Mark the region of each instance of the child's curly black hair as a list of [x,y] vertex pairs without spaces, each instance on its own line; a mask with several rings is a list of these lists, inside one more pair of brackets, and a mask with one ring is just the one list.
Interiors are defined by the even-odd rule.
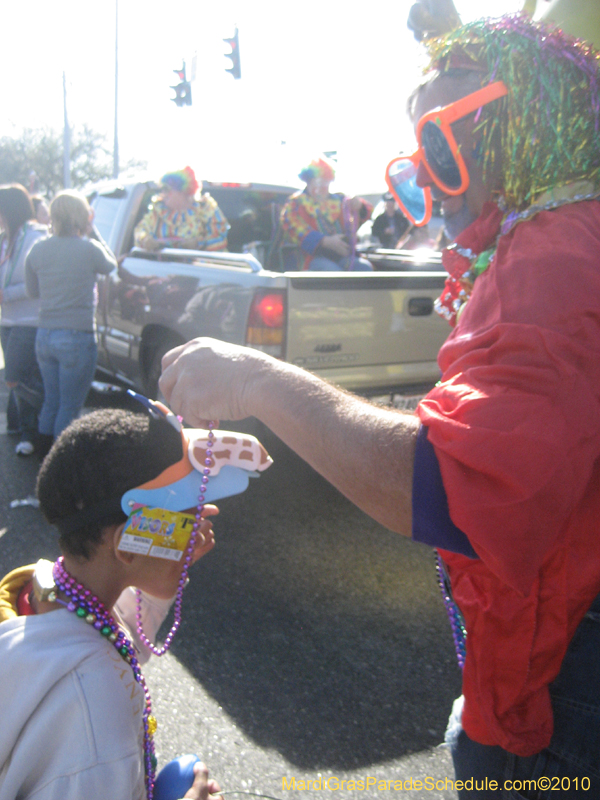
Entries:
[[166,421],[156,420],[149,415],[116,409],[103,409],[86,414],[72,423],[60,434],[42,464],[37,481],[37,494],[42,512],[48,521],[59,529],[59,543],[64,552],[77,557],[89,558],[100,540],[103,528],[108,525],[124,523],[126,516],[120,507],[120,499],[125,492],[155,478],[168,467],[180,460],[183,453],[181,435]]

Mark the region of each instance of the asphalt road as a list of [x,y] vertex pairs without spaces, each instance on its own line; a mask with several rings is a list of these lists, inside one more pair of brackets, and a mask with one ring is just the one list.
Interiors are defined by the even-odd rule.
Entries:
[[[215,525],[218,546],[194,567],[184,601],[184,619],[170,653],[144,668],[159,725],[156,740],[159,766],[180,753],[199,753],[232,800],[244,797],[232,789],[288,800],[405,797],[421,800],[456,798],[454,792],[441,788],[453,774],[449,754],[440,745],[453,698],[460,694],[460,678],[448,623],[437,585],[432,552],[382,528],[353,506],[265,429],[253,428],[274,458],[275,464],[241,496],[224,500]],[[0,574],[41,557],[54,558],[58,552],[55,534],[36,508],[27,505],[11,508],[9,502],[32,495],[39,463],[36,457],[20,458],[14,454],[15,440],[4,432],[6,393],[0,380]],[[364,781],[375,779],[365,791],[341,781]],[[431,780],[418,790],[405,782]]]

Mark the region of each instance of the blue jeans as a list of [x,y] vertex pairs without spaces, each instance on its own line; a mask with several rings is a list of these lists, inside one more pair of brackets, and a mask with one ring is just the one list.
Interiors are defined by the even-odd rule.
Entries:
[[16,385],[10,394],[8,411],[13,415],[10,420],[11,426],[15,426],[21,431],[21,441],[33,441],[38,430],[38,412],[42,404],[43,396],[43,386],[35,352],[36,328],[29,326],[0,326],[0,337],[5,363],[4,378],[7,383],[15,383]]
[[369,261],[365,259],[356,257],[342,259],[338,262],[323,256],[316,256],[309,264],[309,271],[372,271],[373,267]]
[[[600,594],[580,624],[569,646],[558,676],[550,687],[554,719],[554,732],[548,748],[533,756],[525,758],[513,755],[499,747],[478,744],[468,737],[456,719],[450,720],[456,724],[453,731],[450,726],[446,737],[451,749],[457,780],[474,779],[474,790],[467,789],[457,793],[460,799],[499,800],[574,800],[578,798],[600,798]],[[495,791],[475,788],[482,787],[486,778],[497,782],[502,788],[507,780],[512,786]],[[547,779],[547,783],[540,788],[539,778]]]
[[39,433],[57,437],[80,412],[90,388],[95,372],[97,357],[97,347],[94,333],[69,329],[56,329],[38,328],[36,340],[36,353],[43,380],[45,397],[39,419]]

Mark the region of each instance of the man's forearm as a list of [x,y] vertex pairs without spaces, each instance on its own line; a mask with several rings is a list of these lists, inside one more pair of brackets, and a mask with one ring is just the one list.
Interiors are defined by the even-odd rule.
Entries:
[[416,416],[377,406],[328,384],[310,373],[282,362],[266,362],[255,373],[249,387],[249,402],[251,413],[267,425],[271,430],[350,500],[386,527],[405,535],[410,535],[412,482],[416,434],[420,423]]
[[172,409],[192,425],[205,426],[210,418],[234,420],[254,416],[266,424],[271,430],[354,503],[382,524],[399,533],[410,535],[413,462],[419,421],[415,416],[373,405],[326,382],[306,371],[251,349],[202,337],[174,349],[164,356],[160,386]]

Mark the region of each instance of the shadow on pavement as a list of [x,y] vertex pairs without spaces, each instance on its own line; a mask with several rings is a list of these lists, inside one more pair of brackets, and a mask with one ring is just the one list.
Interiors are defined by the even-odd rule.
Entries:
[[243,730],[263,748],[273,748],[293,764],[307,770],[345,770],[389,760],[440,744],[452,702],[460,692],[460,677],[453,650],[451,634],[437,586],[432,552],[382,528],[355,508],[268,432],[259,435],[276,462],[244,495],[221,502],[221,514],[216,521],[217,548],[199,564],[186,593],[183,622],[172,652]]

